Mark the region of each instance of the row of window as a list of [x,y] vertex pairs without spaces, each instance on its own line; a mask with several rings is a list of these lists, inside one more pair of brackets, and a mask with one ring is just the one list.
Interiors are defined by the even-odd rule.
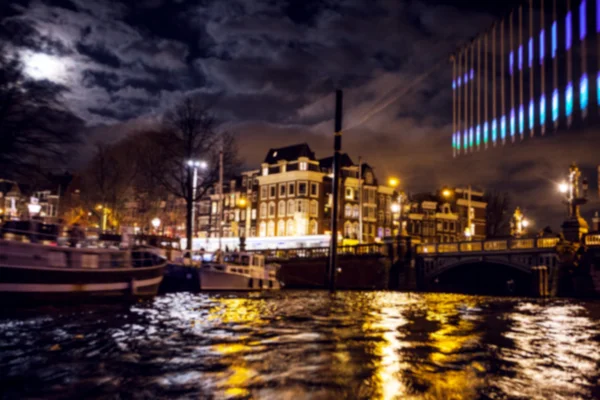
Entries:
[[[308,163],[304,161],[298,163],[298,169],[301,171],[307,171],[308,169]],[[262,175],[265,176],[269,175],[269,167],[263,167],[262,171]],[[278,167],[274,167],[277,169],[274,171],[279,172],[285,172],[285,168],[284,170],[282,170]]]
[[318,217],[318,200],[301,200],[303,199],[295,200],[290,200],[286,201],[281,199],[277,205],[277,210],[275,202],[261,203],[260,208],[260,218],[263,219],[268,217],[271,218],[277,217],[293,216],[296,212],[301,213],[309,213],[311,216]]
[[[298,182],[281,183],[278,185],[274,184],[267,186],[266,185],[261,187],[261,200],[269,199],[273,199],[277,197],[277,193],[279,193],[279,197],[284,197],[305,196],[309,195],[313,197],[318,197],[318,183],[303,181]],[[277,192],[277,185],[279,189]],[[308,191],[310,186],[310,192]]]
[[275,221],[264,222],[264,221],[259,224],[259,236],[262,237],[287,236],[314,235],[318,235],[318,222],[315,220],[310,220],[307,227],[305,223],[291,219],[289,220],[279,220],[277,224],[277,230],[275,230],[276,226]]

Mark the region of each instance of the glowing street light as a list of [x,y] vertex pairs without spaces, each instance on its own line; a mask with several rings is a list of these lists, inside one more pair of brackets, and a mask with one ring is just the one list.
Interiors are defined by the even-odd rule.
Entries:
[[245,207],[247,204],[247,200],[244,198],[240,198],[238,201],[238,205],[241,207]]
[[565,182],[563,182],[559,184],[558,187],[559,192],[565,194],[569,191],[569,185]]
[[152,219],[151,223],[154,228],[157,229],[159,228],[161,224],[161,220],[157,217],[153,218],[155,219]]
[[30,198],[30,203],[27,205],[30,216],[30,217],[34,217],[38,214],[40,213],[42,207],[39,203],[37,198],[33,197]]
[[452,190],[445,188],[447,189],[443,189],[442,194],[443,197],[448,198],[452,196]]
[[529,220],[525,219],[521,222],[523,228],[527,228],[528,227],[530,223]]
[[391,211],[394,213],[398,213],[400,210],[400,205],[397,203],[393,203],[391,206]]
[[395,188],[399,186],[400,182],[400,180],[398,178],[392,177],[388,179],[388,185],[391,187]]

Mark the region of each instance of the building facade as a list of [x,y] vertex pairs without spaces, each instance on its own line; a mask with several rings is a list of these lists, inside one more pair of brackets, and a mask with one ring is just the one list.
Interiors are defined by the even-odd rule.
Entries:
[[412,238],[414,243],[443,243],[470,240],[485,240],[486,224],[486,208],[487,204],[484,200],[484,192],[467,188],[445,188],[434,194],[430,193],[417,194],[410,197],[408,203],[404,207],[406,231]]
[[[223,184],[223,199],[221,204],[218,187],[213,188],[198,204],[198,237],[219,237],[219,219],[221,222],[221,237],[296,237],[331,234],[332,192],[332,158],[317,159],[314,153],[306,143],[270,149],[258,169],[245,172],[235,179]],[[356,163],[345,153],[342,157],[338,234],[345,238],[358,240],[361,234],[363,242],[368,243],[392,234],[393,224],[390,207],[397,195],[393,188],[379,185],[372,167],[364,163]]]

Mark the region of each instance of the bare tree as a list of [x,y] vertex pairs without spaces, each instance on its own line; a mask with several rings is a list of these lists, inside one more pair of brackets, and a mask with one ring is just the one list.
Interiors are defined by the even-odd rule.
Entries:
[[47,81],[31,81],[24,75],[22,64],[17,58],[7,55],[6,49],[0,44],[0,170],[5,177],[15,177],[40,173],[59,162],[64,162],[71,145],[77,143],[77,133],[83,125],[82,121],[65,108],[61,101],[61,95],[65,88]]
[[[219,133],[216,129],[216,122],[211,111],[213,104],[204,103],[197,99],[188,96],[166,114],[164,120],[164,131],[154,138],[154,144],[158,146],[158,151],[161,161],[153,168],[163,187],[170,193],[186,200],[186,227],[187,247],[191,250],[192,240],[192,212],[194,205],[219,179],[219,152],[223,151],[224,176],[229,177],[237,172],[240,164],[238,160],[235,138],[229,133]],[[195,195],[193,185],[193,169],[186,164],[190,160],[197,160],[206,162],[209,167],[205,170],[200,170]]]
[[486,193],[485,200],[487,202],[486,213],[486,236],[490,238],[509,235],[510,231],[510,198],[508,193],[503,193],[496,191]]
[[110,216],[113,221],[119,221],[126,202],[131,197],[133,181],[136,175],[137,167],[135,161],[130,162],[131,142],[125,141],[115,145],[97,144],[95,155],[83,174],[83,193],[85,201],[89,207],[98,211],[101,219]]

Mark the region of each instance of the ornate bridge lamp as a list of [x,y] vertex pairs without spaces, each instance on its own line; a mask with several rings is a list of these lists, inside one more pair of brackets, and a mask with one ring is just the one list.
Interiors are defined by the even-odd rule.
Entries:
[[581,179],[581,172],[575,163],[570,166],[568,181],[559,184],[559,191],[565,195],[565,203],[568,208],[568,217],[561,226],[563,234],[566,240],[573,242],[579,242],[584,234],[586,234],[589,230],[587,222],[580,216],[580,206],[587,203],[587,198],[588,183],[586,178]]

